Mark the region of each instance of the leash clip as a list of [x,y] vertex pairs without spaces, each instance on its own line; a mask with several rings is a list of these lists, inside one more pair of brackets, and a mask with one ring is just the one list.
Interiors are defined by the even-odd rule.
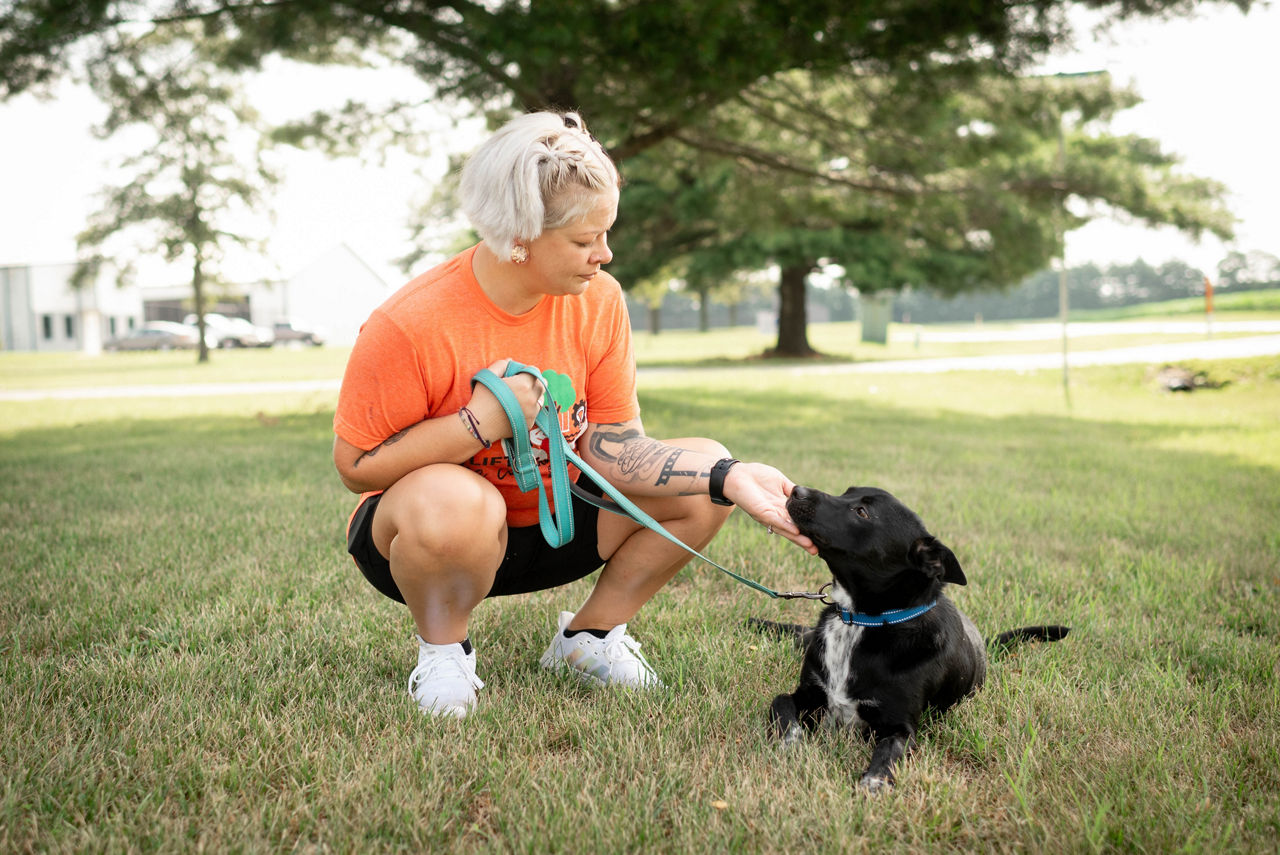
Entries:
[[832,586],[832,582],[828,582],[821,587],[817,592],[794,591],[790,592],[777,592],[776,597],[782,599],[803,599],[818,600],[826,604],[834,604],[828,597],[827,590]]

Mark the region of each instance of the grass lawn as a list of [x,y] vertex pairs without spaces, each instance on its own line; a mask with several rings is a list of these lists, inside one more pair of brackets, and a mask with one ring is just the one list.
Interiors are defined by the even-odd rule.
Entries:
[[[985,631],[1049,621],[1073,626],[1064,643],[1025,648],[995,660],[985,689],[927,727],[893,794],[869,800],[853,788],[870,752],[857,737],[830,731],[787,753],[765,737],[764,712],[774,694],[794,688],[797,654],[742,627],[747,616],[810,621],[814,605],[774,602],[704,566],[688,566],[630,625],[670,689],[646,694],[593,692],[537,668],[559,610],[576,608],[590,583],[482,604],[470,627],[485,685],[479,711],[461,723],[420,717],[403,689],[414,655],[408,612],[372,591],[343,553],[342,529],[352,504],[329,465],[333,393],[0,403],[0,533],[7,557],[0,578],[0,852],[122,851],[561,852],[1004,851],[1275,852],[1280,817],[1280,358],[1201,364],[1224,388],[1181,395],[1158,393],[1143,365],[1073,370],[1072,409],[1064,408],[1059,374],[838,375],[753,371],[669,372],[644,379],[641,399],[650,435],[716,435],[741,457],[773,462],[799,482],[837,491],[852,483],[882,485],[906,500],[959,556],[970,582],[951,594]],[[815,587],[827,579],[822,565],[735,514],[707,554],[773,587]],[[51,367],[60,385],[129,382],[81,375]]]

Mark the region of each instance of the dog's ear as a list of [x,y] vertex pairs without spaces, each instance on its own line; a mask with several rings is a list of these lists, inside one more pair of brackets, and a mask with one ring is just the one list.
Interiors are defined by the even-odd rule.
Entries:
[[913,543],[909,551],[909,558],[913,566],[931,578],[939,578],[943,581],[958,585],[967,585],[967,580],[957,559],[949,547],[930,535],[918,539]]

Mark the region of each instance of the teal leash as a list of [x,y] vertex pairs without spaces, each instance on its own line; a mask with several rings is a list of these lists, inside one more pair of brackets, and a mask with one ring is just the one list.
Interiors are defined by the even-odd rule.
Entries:
[[[677,538],[600,476],[568,446],[560,429],[557,406],[548,393],[534,421],[548,438],[552,497],[559,513],[553,512],[548,501],[547,491],[530,443],[523,412],[508,386],[493,372],[486,368],[476,373],[472,382],[481,384],[497,397],[512,428],[513,437],[501,440],[516,483],[522,493],[537,489],[539,494],[539,521],[544,540],[555,549],[570,542],[574,536],[571,494],[601,509],[627,516],[735,580],[773,598],[786,599],[799,598],[825,600],[824,592],[779,592],[725,568]],[[606,501],[570,483],[567,462],[572,462],[613,501]],[[538,368],[521,364],[511,360],[503,376],[509,377],[524,373],[533,377],[546,388],[546,383]]]

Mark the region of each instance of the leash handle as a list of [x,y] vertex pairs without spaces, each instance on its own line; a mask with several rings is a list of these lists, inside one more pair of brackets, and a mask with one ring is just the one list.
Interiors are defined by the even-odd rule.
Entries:
[[[548,438],[552,492],[557,515],[548,504],[545,485],[533,453],[523,412],[508,386],[486,367],[475,374],[472,381],[484,386],[497,397],[512,427],[512,437],[503,439],[502,444],[520,492],[539,491],[539,522],[544,539],[555,549],[570,542],[574,536],[571,491],[597,507],[627,516],[725,574],[744,584],[773,598],[780,597],[778,592],[727,569],[681,541],[609,483],[568,447],[559,426],[558,410],[554,400],[548,395],[534,420]],[[613,501],[612,506],[569,483],[567,461],[571,461]],[[539,369],[510,360],[503,377],[527,373],[547,387]]]
[[[575,533],[565,457],[566,446],[559,425],[559,418],[555,403],[548,395],[535,418],[535,423],[547,437],[550,462],[552,503],[548,501],[547,490],[531,445],[523,411],[507,385],[486,367],[474,375],[473,382],[485,386],[498,399],[512,428],[512,437],[503,439],[502,444],[518,488],[525,493],[537,488],[539,495],[539,524],[545,540],[555,549],[571,542]],[[510,377],[523,373],[531,375],[546,389],[547,385],[539,369],[510,360],[503,377]]]

